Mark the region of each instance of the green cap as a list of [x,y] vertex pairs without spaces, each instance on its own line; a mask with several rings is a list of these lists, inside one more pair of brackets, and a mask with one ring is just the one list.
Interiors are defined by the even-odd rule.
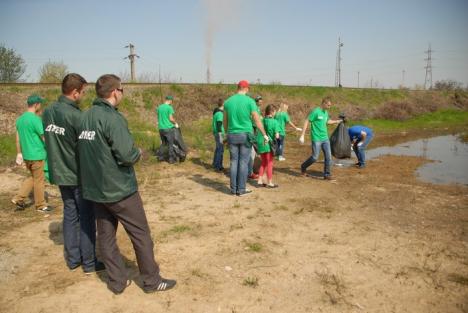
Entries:
[[168,95],[164,98],[167,100],[172,100],[175,98],[173,97],[174,96]]
[[27,100],[27,104],[30,105],[37,103],[44,103],[45,99],[42,98],[38,95],[33,95],[29,96]]

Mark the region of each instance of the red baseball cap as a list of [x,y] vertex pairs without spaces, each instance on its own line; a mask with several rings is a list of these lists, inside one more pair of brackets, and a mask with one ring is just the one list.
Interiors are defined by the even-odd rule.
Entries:
[[248,88],[249,86],[249,82],[246,80],[242,80],[238,82],[238,87],[241,88]]

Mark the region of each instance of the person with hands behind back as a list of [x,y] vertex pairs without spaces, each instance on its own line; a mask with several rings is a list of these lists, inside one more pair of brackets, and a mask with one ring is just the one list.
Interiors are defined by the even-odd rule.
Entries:
[[280,126],[278,122],[274,117],[276,112],[276,108],[272,105],[268,105],[265,110],[265,116],[263,120],[264,129],[270,140],[266,142],[261,134],[257,134],[257,142],[258,152],[261,158],[261,165],[259,170],[258,185],[269,188],[276,188],[279,186],[273,183],[273,169],[274,151],[271,143],[279,139]]

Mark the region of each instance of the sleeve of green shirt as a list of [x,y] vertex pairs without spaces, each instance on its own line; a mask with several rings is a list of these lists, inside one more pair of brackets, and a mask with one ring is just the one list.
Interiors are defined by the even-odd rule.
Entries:
[[316,119],[316,112],[314,109],[309,115],[309,121],[312,122]]
[[127,166],[131,166],[139,160],[140,156],[140,151],[134,146],[134,142],[132,137],[125,123],[117,118],[116,117],[108,128],[108,142],[110,146],[114,156],[117,161],[119,165]]
[[285,111],[284,116],[285,122],[290,122],[290,117],[288,113],[286,112]]
[[44,135],[44,129],[43,124],[41,118],[37,117],[38,118],[34,119],[34,128],[38,135],[40,136]]

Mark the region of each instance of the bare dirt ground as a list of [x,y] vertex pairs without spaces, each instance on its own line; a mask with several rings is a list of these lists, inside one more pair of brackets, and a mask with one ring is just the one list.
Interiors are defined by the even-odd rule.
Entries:
[[[275,179],[280,186],[277,190],[251,187],[254,192],[242,198],[228,195],[228,177],[211,171],[205,162],[195,158],[179,165],[153,164],[138,167],[140,189],[155,243],[156,256],[164,276],[178,279],[178,287],[168,292],[146,295],[139,286],[138,271],[130,242],[121,227],[118,234],[120,247],[133,283],[122,295],[116,296],[106,289],[105,274],[86,276],[80,271],[70,272],[64,264],[61,225],[61,202],[56,187],[48,186],[49,200],[57,208],[49,215],[35,212],[32,207],[16,212],[9,202],[24,175],[22,170],[4,169],[0,174],[0,312],[304,312],[468,312],[468,186],[439,186],[420,182],[414,176],[414,170],[426,160],[418,158],[389,156],[370,162],[365,170],[333,167],[336,182],[328,182],[312,177],[299,177],[298,165],[308,156],[309,148],[289,143],[286,152],[287,161],[276,163]],[[311,175],[319,175],[323,165],[319,163],[310,168]]]

